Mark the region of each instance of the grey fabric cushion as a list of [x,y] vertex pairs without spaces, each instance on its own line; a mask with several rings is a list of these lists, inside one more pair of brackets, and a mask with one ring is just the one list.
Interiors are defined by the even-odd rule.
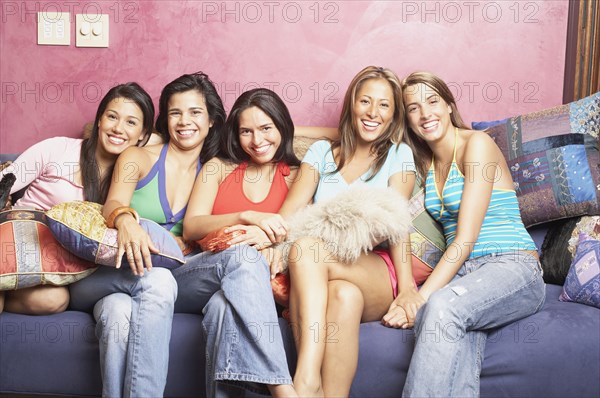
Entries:
[[[600,328],[600,309],[585,305],[557,301],[561,291],[561,286],[548,285],[546,302],[540,312],[522,320],[499,329],[490,335],[486,348],[481,377],[481,397],[513,396],[532,397],[596,397],[600,395],[600,355],[598,336]],[[83,312],[68,311],[60,314],[49,316],[30,316],[8,313],[0,313],[0,393],[48,394],[74,396],[99,396],[101,392],[98,346],[94,331],[95,325],[91,315]],[[351,397],[399,397],[402,390],[413,347],[413,332],[386,328],[377,322],[361,324],[359,364],[351,392]],[[204,339],[202,335],[201,316],[190,314],[175,314],[170,349],[169,372],[165,397],[191,397],[204,396]],[[286,322],[280,319],[290,367],[293,372],[296,359],[292,336]]]

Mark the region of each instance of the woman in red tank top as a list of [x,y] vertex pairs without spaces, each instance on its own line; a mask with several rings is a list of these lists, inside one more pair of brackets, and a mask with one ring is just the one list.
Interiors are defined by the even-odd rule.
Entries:
[[261,249],[270,245],[279,229],[285,226],[282,218],[280,223],[272,222],[266,233],[257,225],[264,217],[264,213],[270,213],[277,217],[277,213],[283,202],[300,163],[293,151],[294,126],[287,108],[281,99],[271,90],[260,88],[245,92],[236,101],[227,120],[220,155],[207,162],[201,171],[193,189],[184,223],[184,235],[186,239],[197,240],[201,239],[209,233],[224,227],[229,227],[227,231],[243,230],[245,234],[231,241],[231,244],[248,244]]
[[[184,239],[197,241],[208,234],[225,227],[229,230],[245,232],[229,242],[233,247],[219,253],[204,252],[187,258],[186,265],[173,272],[178,284],[179,290],[175,312],[202,312],[207,345],[207,396],[212,397],[220,393],[224,383],[256,389],[257,385],[266,393],[281,397],[298,397],[292,385],[280,330],[276,327],[278,318],[271,290],[270,277],[280,270],[270,241],[285,223],[276,215],[283,202],[300,163],[293,151],[294,126],[287,108],[281,99],[271,90],[259,88],[243,93],[236,101],[226,122],[220,155],[205,163],[195,182],[184,221]],[[255,224],[268,215],[272,215],[270,225],[262,228]],[[236,339],[231,339],[232,330],[236,335]]]

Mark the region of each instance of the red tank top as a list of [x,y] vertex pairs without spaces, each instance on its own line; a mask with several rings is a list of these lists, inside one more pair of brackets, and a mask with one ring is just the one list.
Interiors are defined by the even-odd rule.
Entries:
[[290,173],[289,166],[281,162],[277,164],[275,174],[268,195],[263,201],[256,203],[249,200],[245,195],[243,191],[243,183],[248,162],[244,162],[237,167],[234,171],[227,176],[219,186],[213,207],[212,214],[217,215],[233,213],[250,210],[273,213],[277,213],[282,205],[288,192],[288,188],[285,179]]

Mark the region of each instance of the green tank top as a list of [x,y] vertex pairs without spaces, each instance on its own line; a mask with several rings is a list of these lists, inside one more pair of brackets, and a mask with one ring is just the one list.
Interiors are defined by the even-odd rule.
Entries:
[[[139,216],[156,222],[172,233],[177,236],[182,236],[183,232],[183,219],[187,209],[187,205],[174,215],[168,201],[166,190],[166,180],[165,163],[168,144],[165,144],[161,150],[159,158],[146,176],[137,183],[130,205],[133,208],[138,212]],[[200,171],[201,165],[199,160],[196,175]]]

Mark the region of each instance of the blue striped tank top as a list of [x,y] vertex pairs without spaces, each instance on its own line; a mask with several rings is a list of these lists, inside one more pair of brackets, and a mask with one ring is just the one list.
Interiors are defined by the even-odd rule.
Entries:
[[[526,230],[521,219],[517,197],[514,190],[500,189],[493,188],[489,205],[477,240],[469,257],[474,258],[494,253],[507,253],[522,250],[537,250],[531,237]],[[440,194],[435,183],[435,171],[433,158],[426,178],[425,207],[432,216],[442,224],[446,241],[449,246],[455,240],[458,218],[464,185],[464,177],[456,162],[456,145],[457,139],[455,139],[453,160],[446,180]],[[455,135],[459,134],[457,129]]]

